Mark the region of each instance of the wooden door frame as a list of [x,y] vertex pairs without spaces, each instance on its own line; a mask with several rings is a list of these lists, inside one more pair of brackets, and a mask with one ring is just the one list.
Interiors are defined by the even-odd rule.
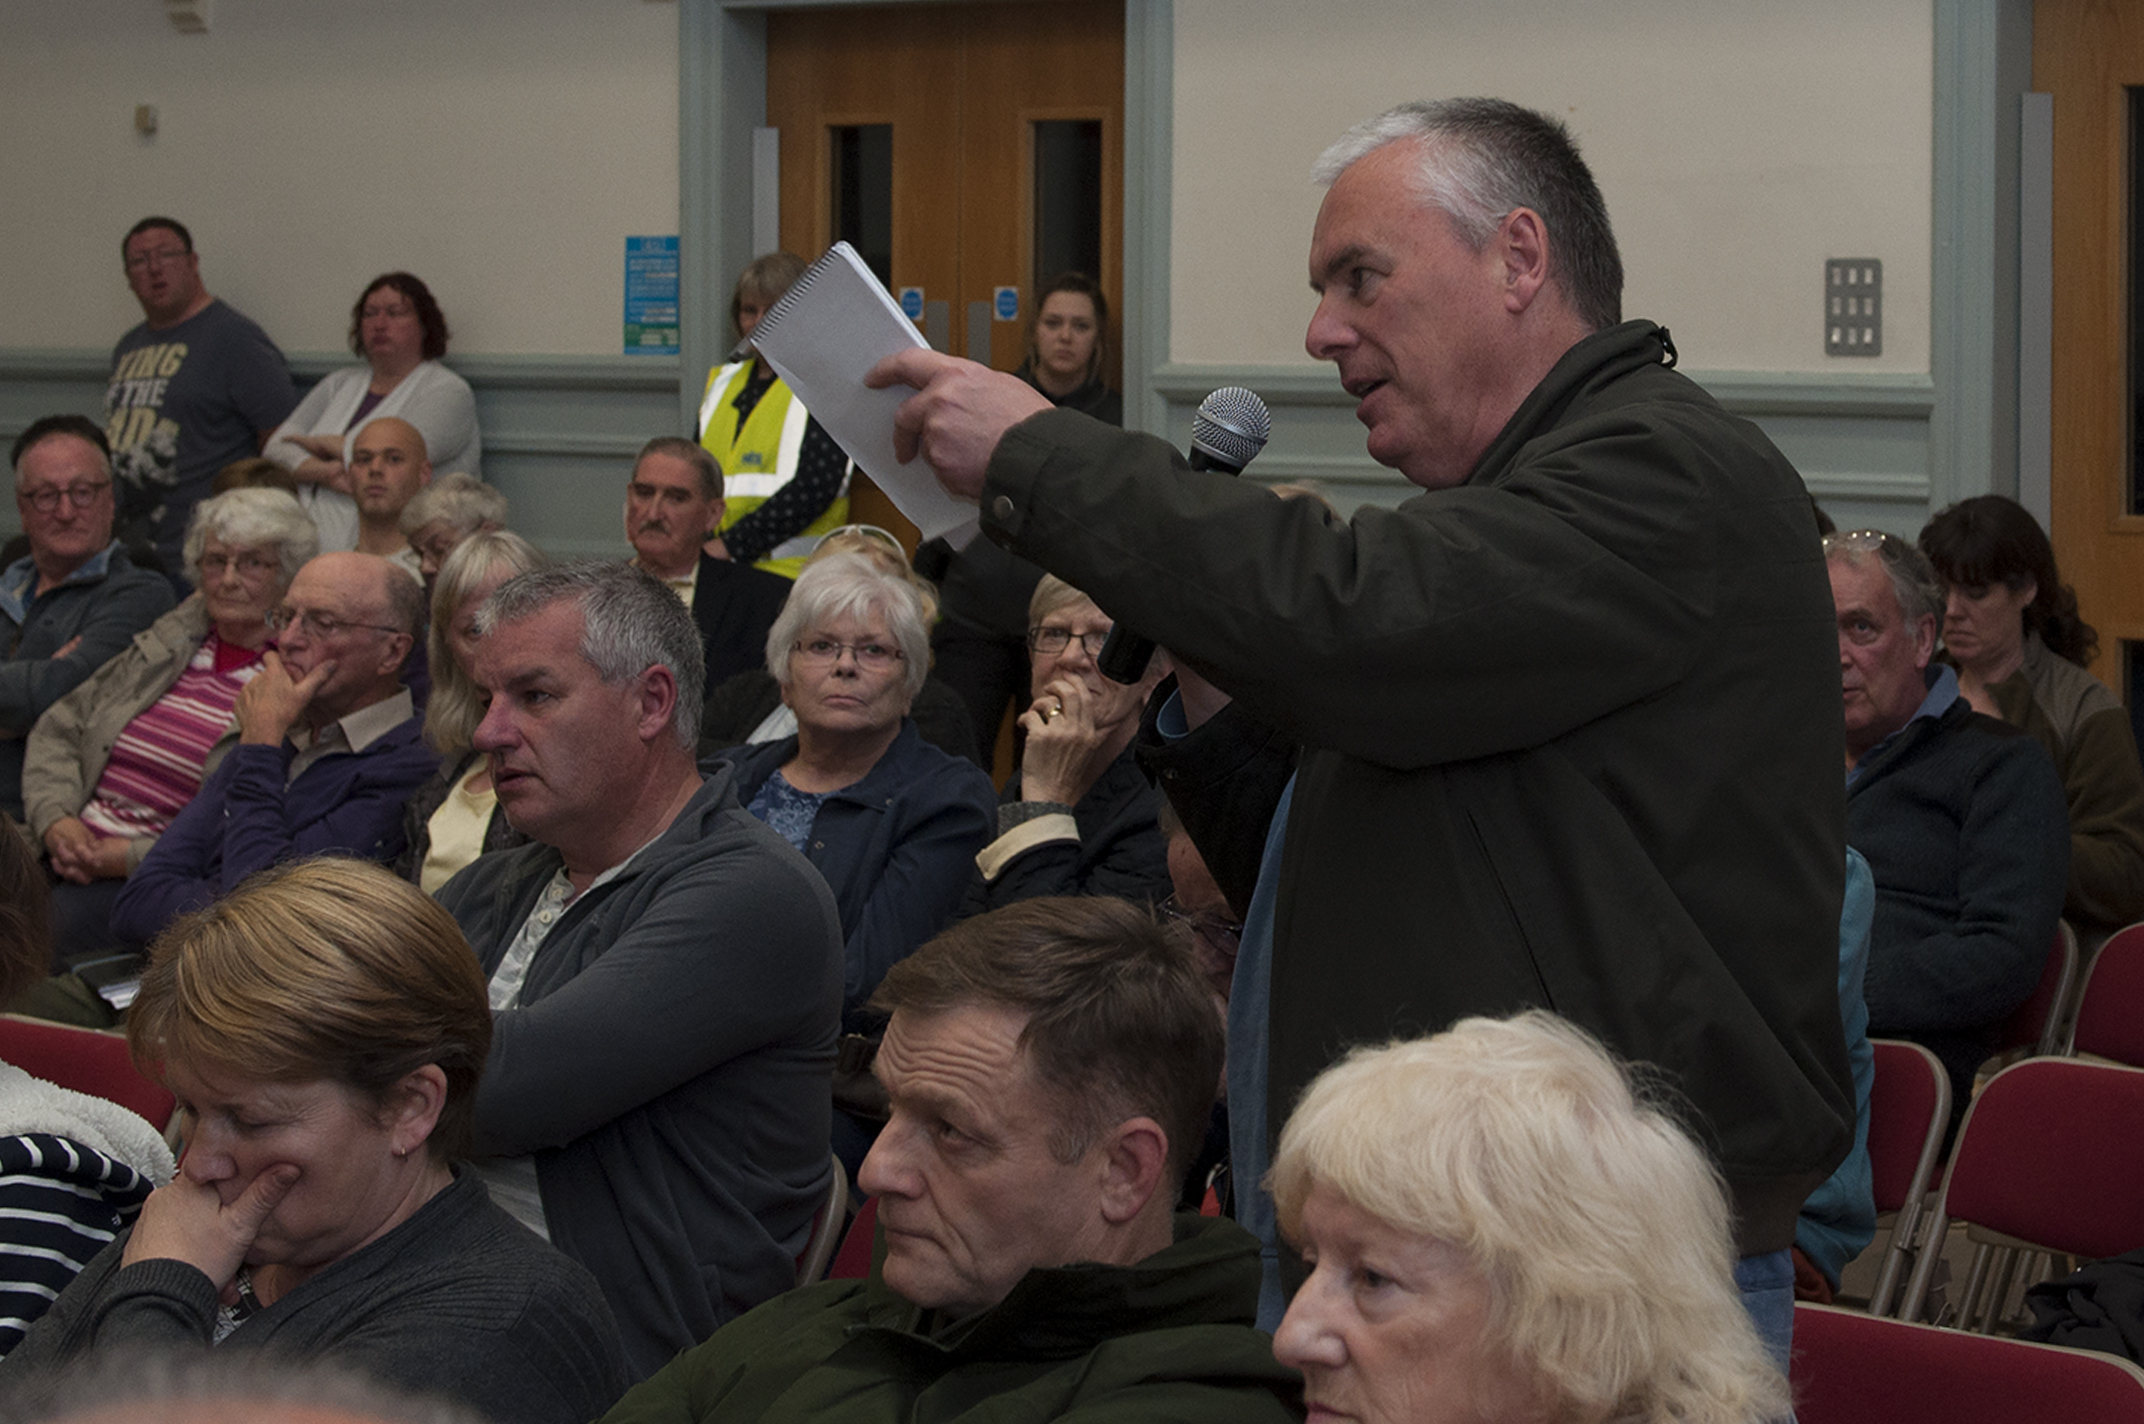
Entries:
[[[680,0],[680,412],[685,424],[695,423],[707,371],[721,360],[730,345],[727,326],[730,277],[756,254],[752,251],[750,203],[732,200],[752,191],[752,131],[766,119],[766,14],[774,9],[827,8],[866,0]],[[1125,427],[1161,432],[1168,413],[1154,389],[1153,374],[1169,353],[1168,289],[1173,82],[1173,0],[1124,0],[1125,36],[1121,346]],[[878,4],[941,3],[945,0],[868,0]]]

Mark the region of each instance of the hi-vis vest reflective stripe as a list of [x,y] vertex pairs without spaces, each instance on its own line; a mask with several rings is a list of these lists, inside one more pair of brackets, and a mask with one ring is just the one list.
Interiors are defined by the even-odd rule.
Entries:
[[[740,428],[734,401],[751,374],[751,360],[728,363],[711,371],[700,413],[700,442],[723,470],[727,505],[720,529],[727,530],[794,478],[809,414],[779,378],[767,389]],[[839,495],[803,532],[779,545],[758,561],[757,566],[793,578],[823,535],[849,521],[846,480]]]

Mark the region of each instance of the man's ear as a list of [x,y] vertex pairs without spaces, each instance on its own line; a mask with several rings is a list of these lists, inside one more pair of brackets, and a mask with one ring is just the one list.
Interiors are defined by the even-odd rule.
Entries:
[[1141,1115],[1118,1123],[1101,1145],[1103,1174],[1101,1208],[1104,1218],[1112,1225],[1126,1225],[1144,1212],[1157,1190],[1162,1188],[1169,1154],[1166,1133],[1153,1119]]
[[[415,649],[415,639],[411,634],[398,632],[389,635],[384,641],[385,651],[376,670],[381,677],[399,678],[406,669],[407,660]],[[397,572],[397,578],[407,576]]]
[[672,735],[671,726],[678,696],[677,684],[671,669],[661,664],[654,664],[644,671],[639,678],[636,732],[644,743]]
[[1503,263],[1505,309],[1515,315],[1526,311],[1548,283],[1550,242],[1546,226],[1538,213],[1520,206],[1503,217],[1492,240]]
[[1937,641],[1937,620],[1931,615],[1924,615],[1915,623],[1915,661],[1918,668],[1925,669],[1931,660]]

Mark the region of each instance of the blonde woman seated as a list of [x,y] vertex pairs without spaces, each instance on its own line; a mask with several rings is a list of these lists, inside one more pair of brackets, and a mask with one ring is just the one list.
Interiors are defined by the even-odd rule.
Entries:
[[64,960],[105,948],[111,904],[123,882],[235,742],[233,711],[239,691],[259,669],[269,634],[266,620],[300,567],[317,553],[317,534],[295,498],[277,489],[245,488],[214,496],[195,508],[184,545],[185,572],[198,591],[135,637],[133,643],[40,717],[26,742],[23,778],[25,813],[58,882],[54,895],[56,951]]
[[411,797],[405,820],[406,847],[394,865],[397,872],[431,894],[482,853],[525,845],[527,838],[514,831],[499,808],[486,757],[472,748],[471,739],[485,709],[481,694],[470,674],[469,661],[476,639],[476,614],[493,590],[512,577],[547,565],[547,558],[520,535],[494,530],[471,535],[446,556],[433,590],[428,651],[433,683],[425,711],[424,739],[442,758],[439,772]]
[[137,1220],[86,1267],[0,1368],[9,1385],[85,1358],[125,1359],[156,1351],[272,1352],[328,1361],[407,1389],[441,1394],[493,1419],[521,1424],[578,1424],[601,1413],[629,1383],[615,1324],[590,1275],[490,1202],[480,1179],[454,1162],[469,1140],[476,1092],[492,1035],[483,971],[452,918],[431,899],[369,862],[325,857],[261,872],[215,905],[177,922],[156,944],[127,1028],[134,1060],[178,1095],[186,1146],[176,1177],[148,1197]]
[[1635,1099],[1624,1072],[1580,1029],[1536,1010],[1505,1021],[1471,1017],[1428,1039],[1358,1050],[1315,1079],[1283,1130],[1270,1179],[1281,1228],[1312,1268],[1274,1338],[1276,1358],[1303,1371],[1312,1418],[1346,1417],[1364,1424],[1533,1424],[1748,1424],[1789,1417],[1786,1382],[1768,1360],[1735,1286],[1725,1193],[1703,1153],[1666,1114]]

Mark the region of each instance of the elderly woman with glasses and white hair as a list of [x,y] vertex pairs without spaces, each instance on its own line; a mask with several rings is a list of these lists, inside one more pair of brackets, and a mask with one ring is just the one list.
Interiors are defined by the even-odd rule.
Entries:
[[[929,667],[928,619],[915,582],[851,551],[814,560],[804,568],[767,639],[767,666],[797,724],[792,736],[732,751],[739,800],[814,864],[834,893],[845,943],[844,1031],[864,1035],[877,1024],[865,1005],[885,973],[948,923],[960,905],[977,853],[990,835],[995,799],[990,779],[979,767],[927,743],[908,713]],[[836,1147],[853,1172],[870,1144],[870,1124],[836,1113]]]
[[1579,1028],[1538,1009],[1507,1020],[1469,1018],[1430,1038],[1356,1050],[1313,1081],[1283,1130],[1270,1178],[1280,1223],[1311,1269],[1274,1338],[1276,1358],[1303,1371],[1312,1418],[1347,1417],[1363,1423],[1749,1424],[1789,1417],[1787,1383],[1769,1359],[1736,1289],[1726,1196],[1712,1164],[1669,1115],[1634,1093],[1630,1076]]
[[267,619],[300,567],[318,552],[316,529],[295,498],[279,490],[245,487],[214,496],[195,507],[183,548],[186,575],[197,591],[134,638],[132,644],[43,714],[25,746],[23,782],[26,817],[54,875],[55,951],[64,960],[110,945],[106,921],[119,887],[236,741],[233,711],[239,691],[259,669],[269,634]]

